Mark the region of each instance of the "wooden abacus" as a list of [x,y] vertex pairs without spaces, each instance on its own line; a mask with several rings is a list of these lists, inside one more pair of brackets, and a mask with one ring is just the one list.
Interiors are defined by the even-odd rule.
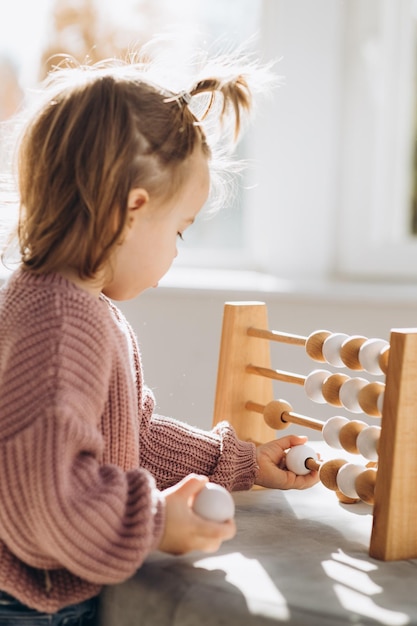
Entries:
[[[344,489],[347,500],[358,497],[373,505],[373,519],[369,555],[382,560],[396,560],[417,558],[417,338],[417,329],[392,329],[389,342],[319,330],[306,337],[269,330],[266,304],[261,302],[225,303],[213,424],[226,419],[232,424],[240,438],[260,444],[275,439],[276,431],[292,423],[327,433],[328,444],[337,437],[337,444],[350,452],[370,453],[369,458],[378,458],[378,464],[372,462],[351,471]],[[274,400],[273,379],[304,386],[309,398],[380,418],[380,426],[374,427],[356,420],[335,423],[333,418],[325,422],[295,413],[287,402]],[[304,347],[309,357],[336,367],[342,366],[354,371],[362,370],[385,376],[385,382],[370,381],[325,370],[315,370],[307,377],[271,368],[270,340]],[[340,467],[347,463],[343,459],[320,464],[311,459],[305,462],[307,469],[319,469],[320,479],[327,487],[342,491]],[[355,494],[348,495],[353,483]]]

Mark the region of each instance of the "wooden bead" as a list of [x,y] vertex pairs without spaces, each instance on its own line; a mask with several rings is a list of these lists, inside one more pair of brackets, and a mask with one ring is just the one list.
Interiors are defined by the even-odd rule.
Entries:
[[357,438],[359,434],[367,425],[365,422],[357,420],[351,420],[341,428],[339,435],[340,444],[347,452],[356,454],[358,453],[357,442]]
[[343,426],[349,422],[349,420],[342,416],[335,416],[330,418],[324,423],[322,431],[322,436],[324,440],[330,447],[338,449],[342,448],[339,438],[340,431]]
[[346,496],[353,499],[358,498],[359,494],[357,493],[355,485],[356,479],[359,474],[364,471],[363,466],[351,463],[347,463],[341,467],[337,474],[336,480],[338,489]]
[[343,504],[354,504],[358,502],[359,502],[360,498],[353,498],[349,497],[344,494],[339,490],[336,490],[336,495],[339,501]]
[[364,413],[371,416],[380,417],[382,413],[381,399],[380,396],[384,393],[385,389],[384,383],[375,381],[367,385],[360,390],[358,396],[358,401]]
[[345,366],[352,370],[363,370],[362,366],[359,361],[358,356],[359,350],[361,346],[368,338],[358,335],[354,335],[345,340],[342,345],[340,349],[340,356]]
[[313,401],[317,403],[326,403],[326,399],[324,397],[322,392],[323,386],[324,381],[331,375],[331,371],[318,369],[314,370],[307,375],[304,382],[304,386],[305,392],[308,398]]
[[323,355],[322,350],[323,344],[326,338],[331,335],[330,331],[324,330],[320,330],[314,332],[310,334],[306,341],[305,345],[305,349],[308,356],[313,360],[319,362],[325,362],[325,359]]
[[383,373],[386,374],[388,370],[388,365],[390,350],[390,346],[388,345],[383,348],[382,349],[379,356],[379,366]]
[[363,369],[372,374],[378,375],[383,373],[379,363],[379,360],[382,350],[386,348],[389,344],[386,340],[373,338],[364,342],[360,348],[358,357]]
[[362,409],[359,403],[358,398],[359,391],[370,382],[364,378],[356,377],[353,378],[349,378],[346,382],[342,384],[339,394],[339,398],[343,406],[348,410],[353,413],[361,413]]
[[328,378],[324,380],[322,387],[322,394],[326,402],[334,406],[342,406],[339,395],[339,392],[342,385],[345,382],[349,379],[349,376],[342,374],[331,374]]
[[323,356],[327,362],[335,367],[344,367],[344,363],[341,358],[340,350],[343,343],[348,337],[348,335],[341,333],[331,333],[325,340],[323,343],[322,352]]
[[376,476],[377,472],[376,469],[368,468],[362,472],[358,475],[355,481],[355,487],[359,497],[363,501],[368,504],[373,505],[374,503],[374,496],[376,480]]
[[358,435],[356,442],[357,447],[360,454],[365,458],[371,461],[378,461],[378,448],[381,431],[381,427],[377,426],[366,426]]
[[293,411],[292,406],[288,403],[282,400],[273,400],[266,405],[263,412],[263,416],[265,421],[267,425],[276,430],[281,430],[287,428],[290,422],[286,422],[283,418],[283,413]]
[[323,463],[319,470],[319,478],[323,485],[330,490],[335,491],[338,489],[337,484],[337,476],[338,472],[343,465],[347,463],[347,461],[343,459],[333,459],[324,463]]

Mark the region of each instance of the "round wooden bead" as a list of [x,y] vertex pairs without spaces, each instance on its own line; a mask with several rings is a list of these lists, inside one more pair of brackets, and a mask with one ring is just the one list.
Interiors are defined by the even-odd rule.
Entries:
[[322,350],[323,344],[325,339],[331,334],[330,331],[324,330],[319,330],[310,334],[306,341],[305,348],[307,354],[312,360],[320,362],[325,362],[325,359],[323,355]]
[[357,438],[359,434],[367,425],[365,422],[358,420],[350,420],[347,424],[342,427],[339,434],[339,438],[341,446],[349,453],[358,454],[357,442]]
[[193,509],[196,514],[205,519],[217,522],[224,522],[233,518],[235,511],[235,506],[234,501],[230,493],[223,486],[213,483],[207,483],[197,495],[193,504]]
[[389,344],[388,342],[382,339],[378,339],[369,339],[362,344],[359,350],[358,358],[364,370],[372,374],[378,375],[383,373],[379,363],[381,353]]
[[355,483],[357,477],[360,473],[364,471],[363,466],[351,463],[347,463],[339,469],[337,475],[336,480],[338,488],[343,494],[350,498],[359,498],[359,495],[356,490]]
[[331,374],[331,372],[327,370],[317,369],[309,373],[306,377],[304,384],[305,393],[309,399],[317,403],[326,403],[325,399],[322,392],[323,383]]
[[328,419],[324,424],[322,430],[322,436],[324,440],[330,447],[338,449],[342,448],[339,438],[339,434],[342,427],[350,421],[342,416],[335,416]]
[[360,498],[358,497],[352,498],[347,496],[340,491],[336,489],[336,495],[339,501],[343,504],[354,504],[358,502],[359,502]]
[[382,413],[383,399],[383,395],[385,390],[385,386],[383,382],[373,381],[375,382],[369,383],[360,390],[358,394],[358,401],[364,413],[371,416],[380,417]]
[[374,426],[368,426],[361,431],[358,435],[356,442],[357,447],[360,454],[365,458],[372,461],[378,461],[378,447],[381,431],[381,427],[373,425]]
[[286,412],[290,412],[293,410],[290,404],[282,400],[273,400],[266,405],[263,411],[263,416],[265,421],[267,425],[276,430],[281,430],[287,428],[289,425],[289,423],[282,419],[283,413]]
[[374,503],[374,496],[377,472],[376,469],[369,468],[366,469],[358,475],[355,481],[355,488],[361,500],[368,504],[373,505]]
[[326,402],[331,405],[336,406],[342,406],[339,395],[341,386],[349,379],[349,376],[340,373],[332,374],[324,380],[322,387],[322,394]]
[[379,360],[379,365],[382,371],[386,374],[388,370],[388,364],[390,351],[390,347],[389,345],[384,348],[383,348],[380,353]]
[[323,357],[324,357],[326,362],[336,367],[344,367],[344,363],[341,358],[341,347],[344,341],[348,339],[348,335],[341,333],[333,333],[324,340],[322,350]]
[[358,335],[354,335],[345,340],[342,345],[340,351],[340,355],[342,360],[346,367],[352,370],[363,370],[362,366],[359,361],[358,356],[360,346],[368,339],[363,336]]
[[370,382],[363,378],[358,377],[354,377],[345,381],[342,385],[339,392],[339,397],[342,404],[346,409],[353,413],[361,413],[362,409],[359,403],[358,398],[359,391],[366,385]]
[[307,459],[311,458],[318,459],[318,456],[314,449],[307,445],[297,445],[290,448],[286,454],[285,462],[287,469],[293,472],[298,475],[307,475],[310,471],[305,464]]
[[327,488],[335,492],[338,488],[337,483],[337,475],[341,467],[348,463],[343,459],[333,459],[322,464],[319,470],[319,478],[322,484]]

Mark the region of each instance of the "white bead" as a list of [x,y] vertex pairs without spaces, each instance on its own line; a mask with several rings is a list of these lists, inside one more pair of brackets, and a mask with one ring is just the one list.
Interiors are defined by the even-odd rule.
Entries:
[[324,440],[330,447],[340,449],[342,448],[339,438],[339,435],[341,428],[350,421],[346,418],[341,416],[334,416],[326,421],[323,426],[322,431],[322,435]]
[[367,459],[373,461],[378,461],[378,454],[377,449],[380,437],[381,427],[377,426],[368,426],[361,431],[358,435],[356,440],[356,444],[360,454]]
[[362,413],[363,411],[358,401],[358,396],[359,392],[363,387],[369,383],[369,381],[363,378],[357,377],[353,377],[343,383],[339,391],[339,398],[343,406],[348,410],[353,413]]
[[323,343],[322,350],[323,356],[328,363],[336,367],[346,367],[340,356],[340,349],[345,340],[349,338],[349,336],[345,334],[341,333],[333,333],[325,339]]
[[224,522],[233,518],[235,511],[235,506],[234,501],[230,493],[223,487],[214,483],[207,483],[197,495],[193,504],[193,509],[195,513],[201,517],[211,521]]
[[347,463],[341,467],[338,472],[336,478],[337,485],[339,490],[346,496],[353,499],[360,498],[358,494],[355,487],[355,481],[358,475],[365,471],[363,466],[351,463]]
[[378,411],[382,414],[383,413],[384,395],[384,391],[383,391],[378,395],[377,402],[377,407]]
[[298,445],[292,447],[286,454],[286,458],[285,460],[287,469],[288,469],[298,475],[307,475],[310,471],[305,465],[306,459],[312,458],[317,460],[318,458],[317,454],[314,449],[309,446],[305,445]]
[[374,338],[376,339],[369,339],[362,344],[359,350],[358,359],[364,370],[375,375],[383,374],[379,364],[379,358],[383,349],[390,345],[386,340]]
[[325,404],[327,402],[323,396],[322,391],[323,382],[331,375],[331,372],[327,370],[317,369],[309,373],[306,378],[304,384],[305,393],[309,399],[317,403]]

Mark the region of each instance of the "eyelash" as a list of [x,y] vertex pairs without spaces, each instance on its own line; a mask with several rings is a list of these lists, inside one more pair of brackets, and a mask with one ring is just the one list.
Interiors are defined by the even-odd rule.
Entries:
[[183,235],[181,232],[178,232],[177,235],[181,240],[184,240]]

